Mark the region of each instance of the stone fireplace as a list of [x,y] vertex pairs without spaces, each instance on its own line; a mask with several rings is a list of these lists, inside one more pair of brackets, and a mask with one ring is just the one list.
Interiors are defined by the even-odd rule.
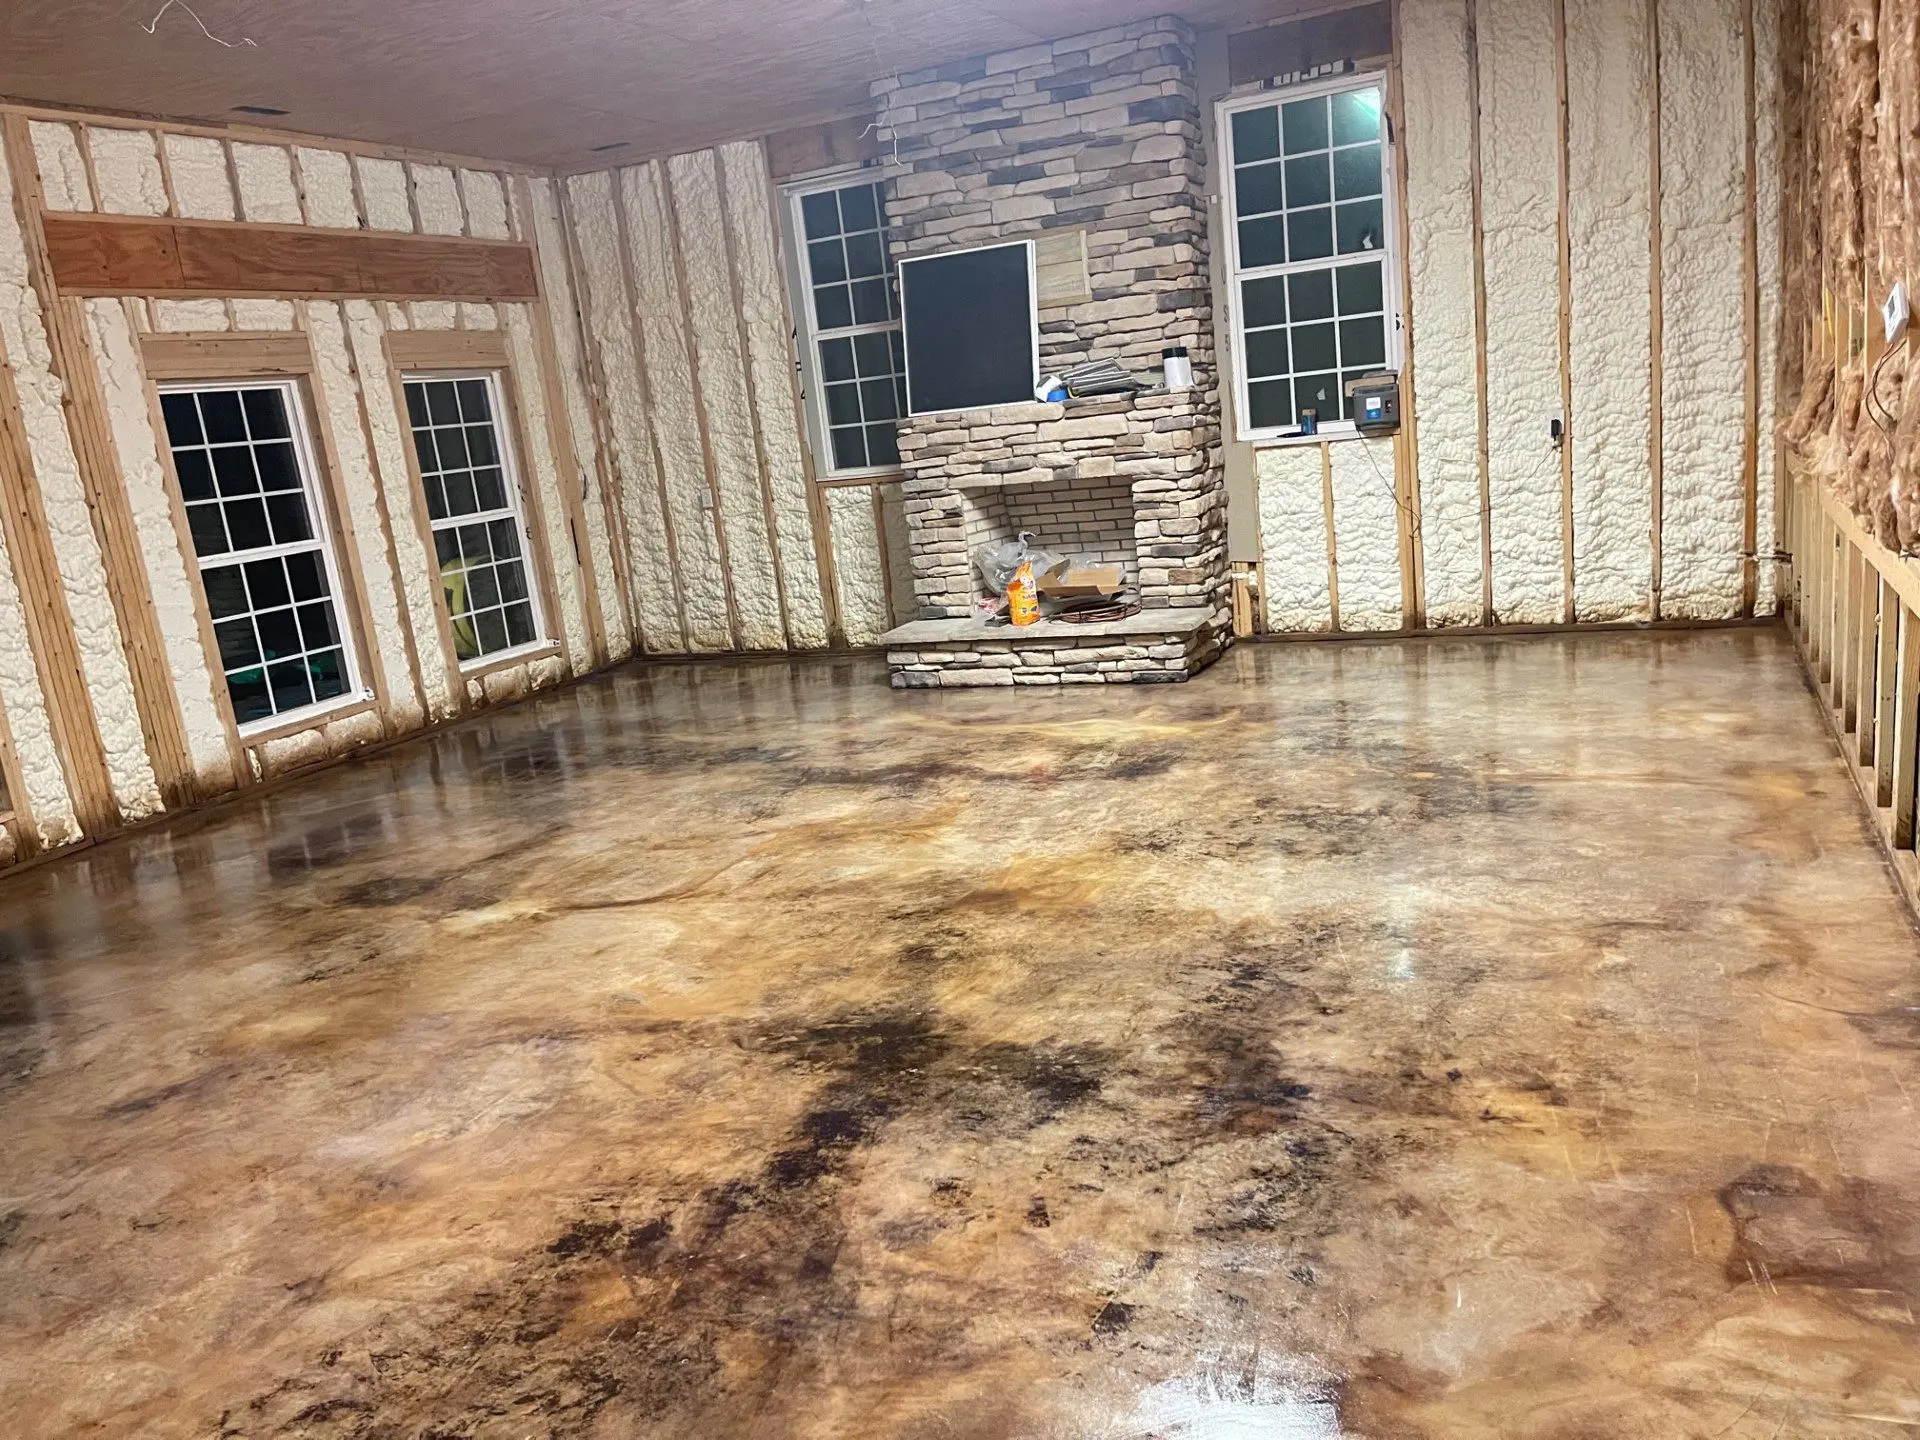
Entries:
[[[995,241],[1079,230],[1084,238],[1085,278],[1041,278],[1041,371],[1052,374],[1089,359],[1114,359],[1143,380],[1158,381],[1163,346],[1185,345],[1194,364],[1195,388],[951,412],[904,419],[899,437],[918,615],[885,636],[895,686],[1046,684],[1185,680],[1216,657],[1230,637],[1229,572],[1207,261],[1205,168],[1190,35],[1183,21],[1166,17],[901,77],[876,86],[880,127],[912,170],[895,181],[890,206],[896,260]],[[1018,630],[977,617],[974,549],[1026,530],[1046,549],[1074,558],[1120,564],[1142,607],[1138,616],[1086,626],[1052,618]],[[1079,244],[1048,247],[1078,257]]]

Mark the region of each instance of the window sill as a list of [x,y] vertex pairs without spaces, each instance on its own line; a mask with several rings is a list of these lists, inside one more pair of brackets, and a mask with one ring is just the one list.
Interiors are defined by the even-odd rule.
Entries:
[[823,488],[863,487],[881,483],[896,483],[904,480],[904,472],[897,468],[882,468],[869,471],[830,475],[817,478],[815,483]]
[[1257,450],[1282,448],[1374,438],[1391,439],[1391,436],[1367,437],[1349,424],[1338,427],[1324,427],[1312,435],[1258,435],[1247,437],[1243,442]]
[[561,643],[554,639],[540,639],[512,649],[499,651],[460,664],[459,673],[463,679],[476,679],[494,671],[528,663],[552,655],[560,655],[562,648]]
[[378,703],[373,696],[364,694],[341,698],[337,703],[315,706],[235,728],[242,745],[253,746],[316,728],[374,709]]

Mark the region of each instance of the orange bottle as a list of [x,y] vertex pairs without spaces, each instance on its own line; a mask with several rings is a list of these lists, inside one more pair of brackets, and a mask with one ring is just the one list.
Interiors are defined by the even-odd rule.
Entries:
[[1023,562],[1018,567],[1008,587],[1009,617],[1014,626],[1030,625],[1041,619],[1036,584],[1030,562]]

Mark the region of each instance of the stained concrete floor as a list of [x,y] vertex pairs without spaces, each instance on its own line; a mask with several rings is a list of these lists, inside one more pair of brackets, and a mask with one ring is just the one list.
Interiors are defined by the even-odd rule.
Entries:
[[201,828],[151,834],[0,883],[0,1426],[6,1436],[643,1437],[1876,1437],[1920,1432],[1920,984],[1915,942],[1780,630],[1241,650],[1189,687],[1037,694],[893,694],[868,662],[634,669],[229,809]]

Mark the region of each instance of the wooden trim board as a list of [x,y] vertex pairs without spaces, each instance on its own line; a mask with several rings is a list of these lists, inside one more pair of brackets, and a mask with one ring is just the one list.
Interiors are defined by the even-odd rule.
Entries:
[[394,364],[405,370],[456,369],[506,369],[510,365],[504,331],[463,331],[395,330],[388,334],[389,354]]
[[148,332],[138,337],[144,367],[150,380],[158,381],[242,378],[307,374],[315,368],[310,343],[305,332]]
[[83,296],[453,299],[508,301],[538,299],[533,249],[524,243],[318,229],[300,226],[76,214],[45,215],[46,243],[53,282],[63,294]]

